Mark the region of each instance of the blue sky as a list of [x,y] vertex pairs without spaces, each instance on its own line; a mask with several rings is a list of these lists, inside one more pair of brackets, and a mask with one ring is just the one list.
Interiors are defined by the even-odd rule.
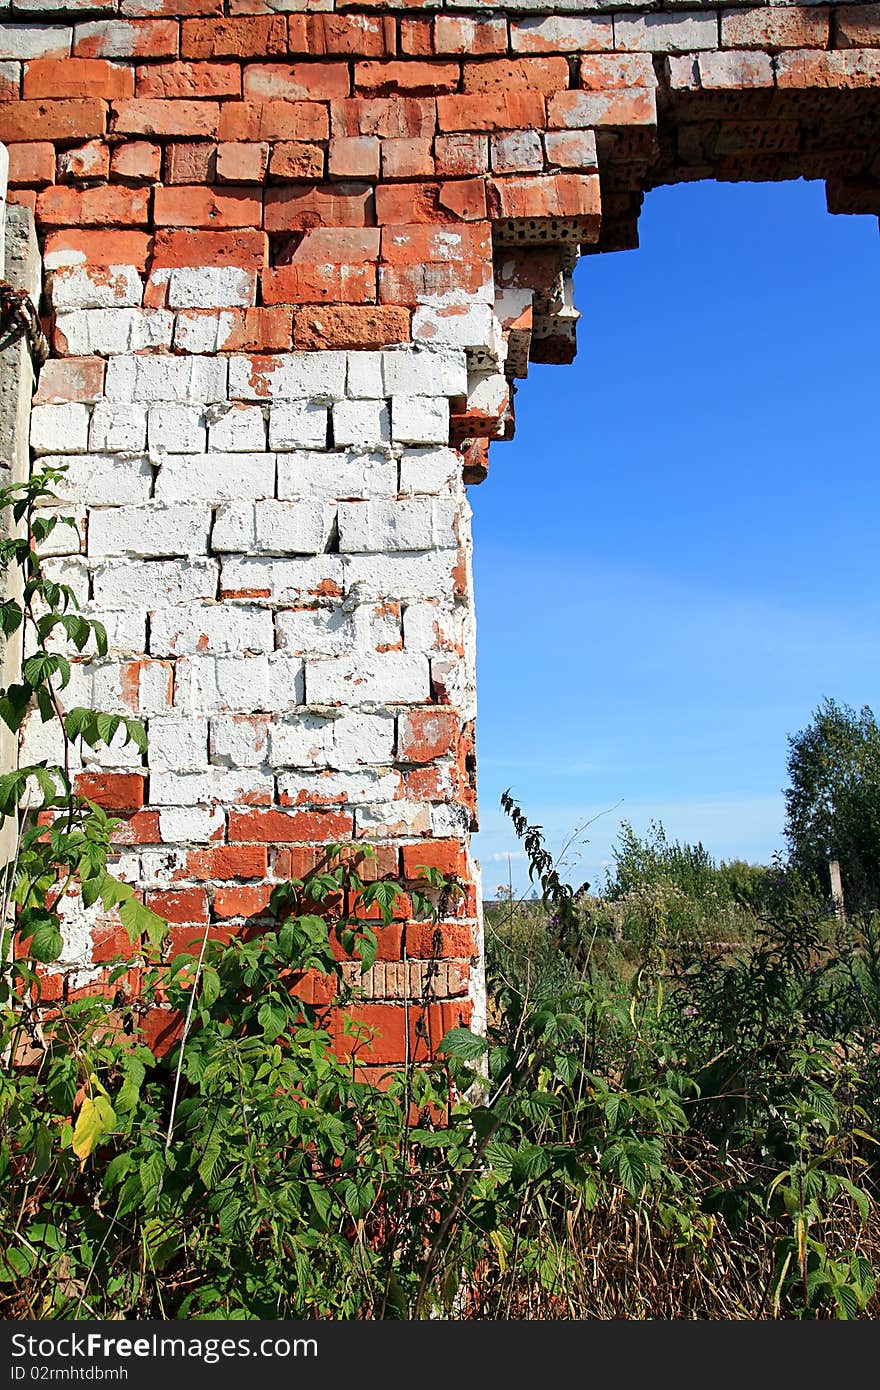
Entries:
[[515,888],[526,886],[524,863],[498,797],[508,786],[556,851],[575,829],[597,816],[570,857],[572,880],[601,884],[621,817],[643,831],[654,817],[671,837],[702,842],[718,857],[766,861],[783,843],[786,737],[804,726],[823,696],[880,710],[880,587],[877,575],[880,480],[877,407],[880,382],[880,242],[876,217],[828,216],[821,183],[701,184],[656,190],[644,202],[638,251],[584,258],[576,271],[579,352],[572,366],[533,366],[518,391],[516,439],[492,447],[489,480],[469,491],[474,513],[478,654],[478,770],[482,828],[474,843],[488,897],[507,879],[510,853]]

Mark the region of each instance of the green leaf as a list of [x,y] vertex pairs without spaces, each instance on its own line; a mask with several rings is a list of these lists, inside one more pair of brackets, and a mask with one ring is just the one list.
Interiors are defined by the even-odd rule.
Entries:
[[145,935],[153,946],[157,947],[161,945],[167,932],[167,923],[163,918],[149,909],[135,897],[133,896],[122,902],[119,911],[120,918],[132,944]]
[[488,1042],[462,1026],[450,1030],[446,1033],[440,1042],[438,1050],[450,1057],[456,1057],[463,1060],[474,1060],[484,1055],[488,1049]]
[[257,1015],[258,1021],[263,1030],[267,1042],[272,1042],[288,1027],[288,1013],[281,1005],[273,1001],[268,1001],[260,1007]]
[[30,953],[35,959],[44,963],[54,962],[61,954],[63,947],[63,938],[55,918],[41,923],[34,928],[31,941]]

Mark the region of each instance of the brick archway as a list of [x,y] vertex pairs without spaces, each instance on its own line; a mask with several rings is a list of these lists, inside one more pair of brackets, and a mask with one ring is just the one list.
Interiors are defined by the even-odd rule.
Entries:
[[[513,433],[511,384],[534,361],[567,362],[576,350],[571,275],[577,256],[634,246],[644,191],[685,179],[825,178],[832,211],[880,212],[880,6],[624,7],[600,0],[586,12],[522,0],[519,7],[347,4],[305,13],[277,0],[96,0],[87,6],[30,1],[27,18],[0,24],[0,138],[9,146],[12,198],[34,207],[44,255],[45,303],[55,353],[43,373],[31,424],[35,456],[65,459],[81,534],[53,563],[106,620],[112,648],[104,661],[76,666],[73,699],[144,716],[151,744],[146,763],[123,750],[82,769],[82,786],[124,816],[123,868],[180,930],[259,917],[274,881],[313,863],[326,842],[351,838],[378,846],[378,871],[414,879],[421,864],[460,873],[471,890],[438,934],[413,932],[404,961],[398,931],[386,934],[365,1014],[382,1035],[375,1062],[396,1061],[403,1051],[403,1001],[425,1000],[427,1041],[481,1013],[479,889],[467,842],[475,823],[474,636],[467,487],[486,476],[489,443]],[[72,953],[63,968],[71,988],[101,988],[100,939],[89,958]],[[27,754],[43,755],[40,724],[26,731]]]

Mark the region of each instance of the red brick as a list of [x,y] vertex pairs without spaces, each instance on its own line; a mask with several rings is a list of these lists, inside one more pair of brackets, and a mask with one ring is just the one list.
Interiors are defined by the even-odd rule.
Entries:
[[216,163],[216,145],[210,142],[198,141],[199,142],[171,143],[166,147],[164,183],[171,184],[213,183],[215,179]]
[[551,174],[536,176],[493,180],[490,185],[490,196],[495,208],[495,215],[500,218],[576,217],[590,219],[598,233],[600,213],[599,175]]
[[377,137],[357,136],[359,137],[338,137],[331,140],[328,149],[328,174],[332,179],[357,179],[376,180],[379,175],[379,141]]
[[373,135],[382,138],[433,138],[437,123],[437,108],[435,98],[402,97],[396,101],[374,98],[358,98],[334,101],[331,105],[332,133],[334,137],[364,135]]
[[451,223],[402,227],[384,225],[379,281],[379,296],[382,303],[418,305],[426,294],[475,294],[492,281],[492,250],[488,224]]
[[46,142],[35,142],[8,145],[9,163],[8,177],[10,185],[25,185],[40,186],[53,183],[55,178],[55,150],[53,144]]
[[[325,303],[358,304],[375,302],[379,237],[378,229],[364,229],[374,237],[375,251],[372,256],[361,257],[341,247],[332,251],[329,257],[322,261],[308,248],[298,247],[291,264],[265,271],[262,278],[264,304],[321,304]],[[352,229],[339,229],[342,234]]]
[[213,913],[215,917],[224,919],[240,917],[264,916],[267,912],[272,889],[270,883],[250,886],[236,886],[216,889],[213,901]]
[[55,186],[42,193],[37,200],[37,220],[44,226],[72,226],[140,225],[149,222],[149,190],[134,190],[105,186],[79,190],[67,187]]
[[319,309],[304,309],[294,314],[294,348],[301,350],[317,350],[343,348],[353,350],[373,350],[408,342],[411,338],[410,314],[405,308],[385,306],[380,307],[364,306],[329,306]]
[[405,879],[417,879],[419,868],[438,869],[441,873],[449,877],[466,877],[468,872],[466,851],[461,841],[452,839],[442,840],[426,840],[416,844],[401,846],[402,870]]
[[137,1027],[139,1040],[156,1056],[162,1057],[179,1041],[184,1029],[184,1017],[179,1012],[151,1006],[144,1014],[138,1014]]
[[350,80],[348,64],[336,62],[315,63],[255,65],[245,66],[243,88],[245,98],[260,101],[284,100],[320,101],[349,96]]
[[246,101],[241,103],[224,103],[220,110],[219,139],[228,141],[297,140],[312,141],[327,139],[329,132],[329,116],[327,106],[314,101],[298,102],[277,101],[261,102]]
[[221,845],[202,850],[192,850],[187,855],[186,866],[179,876],[193,878],[200,881],[265,878],[268,867],[266,845]]
[[333,812],[286,812],[271,810],[244,813],[232,811],[229,818],[229,841],[278,843],[291,842],[330,842],[351,837],[353,833],[353,817],[351,813]]
[[216,101],[191,101],[187,100],[137,99],[113,104],[111,122],[113,133],[158,136],[179,136],[195,137],[216,136],[218,131],[220,108]]
[[605,92],[621,89],[625,90],[640,87],[653,88],[656,84],[651,53],[640,53],[622,54],[616,53],[583,56],[579,62],[581,85],[584,90]]
[[203,98],[241,96],[241,67],[235,63],[219,63],[178,61],[137,67],[137,98]]
[[478,952],[472,929],[467,925],[443,923],[439,925],[427,922],[412,922],[407,927],[407,947],[409,958],[422,959],[469,959]]
[[326,858],[318,847],[297,846],[275,850],[273,874],[280,881],[303,878],[321,863],[323,867]]
[[543,129],[546,119],[544,95],[540,92],[513,91],[480,95],[459,95],[439,97],[437,101],[438,128],[443,132],[456,131],[502,131],[518,129]]
[[66,141],[91,138],[103,134],[106,127],[107,107],[105,102],[97,100],[42,100],[0,103],[0,142],[9,143],[28,141]]
[[109,173],[110,150],[104,140],[93,140],[81,146],[61,151],[58,157],[58,182],[75,182],[99,179],[106,180]]
[[438,15],[434,21],[434,49],[439,54],[458,54],[466,57],[505,53],[507,49],[507,23],[503,17],[479,18],[445,15]]
[[208,910],[207,895],[204,889],[189,888],[152,891],[146,894],[146,906],[170,923],[204,923],[208,921]]
[[388,96],[400,94],[413,96],[455,92],[459,82],[459,67],[457,63],[365,61],[355,64],[354,83],[356,93],[366,96]]
[[21,95],[21,64],[3,61],[0,65],[0,102],[17,101]]
[[[159,826],[159,811],[140,810],[126,818],[114,831],[111,838],[113,843],[126,845],[157,844],[162,842]],[[46,373],[44,367],[41,377]],[[77,359],[68,359],[69,362]],[[84,361],[89,359],[79,359]]]
[[37,193],[35,189],[17,188],[9,188],[7,195],[7,201],[10,205],[26,207],[33,214],[35,214]]
[[238,142],[221,144],[217,151],[216,174],[217,181],[223,183],[262,183],[266,176],[269,154],[269,143]]
[[161,147],[146,141],[128,141],[115,147],[111,155],[110,170],[111,179],[122,182],[141,182],[154,183],[159,180],[161,169]]
[[272,147],[269,165],[269,176],[285,181],[321,182],[324,175],[324,147],[317,143],[301,141],[280,141]]
[[101,772],[99,773],[79,773],[76,778],[76,788],[77,794],[99,804],[103,809],[111,811],[137,811],[144,805],[146,777],[142,774]]
[[635,125],[655,125],[656,117],[654,90],[645,87],[604,92],[572,91],[557,93],[549,100],[547,122],[550,129],[579,129],[597,126],[626,128]]
[[597,155],[595,137],[593,131],[567,131],[545,132],[545,149],[548,166],[556,165],[564,169],[574,169],[593,170],[597,169]]
[[880,86],[880,50],[866,50],[845,49],[837,52],[798,50],[780,53],[776,59],[776,84],[782,90],[809,88],[834,89],[854,89]]
[[401,1005],[378,1003],[360,1004],[346,1011],[348,1017],[364,1029],[360,1039],[346,1027],[345,1016],[337,1011],[333,1016],[332,1033],[334,1050],[340,1058],[355,1058],[362,1064],[402,1064],[406,1059],[422,1061],[434,1056],[441,1040],[451,1028],[469,1025],[472,1007],[469,1001],[434,1003],[424,1007],[406,1009]]
[[434,53],[434,30],[433,21],[429,18],[402,18],[400,22],[401,34],[401,52],[409,56],[424,57],[431,57]]
[[292,344],[292,314],[290,310],[276,307],[257,307],[238,311],[222,345],[224,351],[262,352],[288,351]]
[[363,15],[322,14],[305,16],[291,15],[289,19],[289,52],[314,56],[327,54],[361,57],[378,57],[394,55],[396,48],[396,27],[394,17],[383,18]]
[[369,187],[343,193],[333,188],[320,187],[307,189],[269,187],[265,194],[264,227],[270,232],[308,229],[316,226],[339,227],[364,227],[372,222],[372,193]]
[[516,91],[550,93],[567,88],[569,83],[569,69],[567,60],[563,57],[499,59],[478,63],[464,63],[462,74],[462,90],[466,93],[508,93]]
[[486,173],[488,169],[488,140],[485,135],[471,134],[456,134],[444,136],[438,136],[435,142],[435,152],[436,172],[438,176],[446,175],[453,178],[464,177]]
[[98,266],[132,265],[144,272],[154,239],[148,233],[109,230],[101,231],[86,231],[72,228],[50,233],[45,243],[44,260],[49,269],[64,265],[81,264],[84,258],[86,264]]
[[223,15],[223,0],[121,0],[120,12],[124,16],[134,18],[171,15],[181,17]]
[[79,357],[81,358],[51,359],[44,364],[40,372],[38,389],[33,404],[53,404],[74,401],[84,403],[94,403],[102,398],[106,363],[99,357]]
[[179,231],[160,229],[156,233],[152,268],[192,266],[218,266],[231,265],[249,269],[261,269],[268,262],[268,242],[264,233],[257,230],[222,231]]
[[411,179],[434,175],[434,160],[432,152],[432,143],[429,139],[393,138],[381,142],[381,167],[383,179]]
[[132,97],[134,89],[134,78],[131,68],[103,60],[65,57],[61,59],[45,59],[28,62],[24,66],[23,96],[27,99],[54,98],[96,98],[111,99]]
[[[722,14],[721,40],[724,47],[757,48],[771,51],[780,48],[825,48],[828,42],[830,23],[830,10],[826,7],[804,8],[786,6],[782,9],[764,7],[737,12],[726,11]],[[848,11],[844,8],[837,10],[837,46],[843,46],[840,42],[840,20]]]
[[835,46],[839,48],[852,48],[873,47],[880,44],[880,4],[871,4],[842,6],[835,9]]
[[159,59],[177,57],[179,36],[177,20],[163,19],[139,21],[109,19],[76,25],[74,37],[73,52],[75,57],[120,59],[143,58]]
[[248,188],[207,188],[198,186],[176,185],[172,187],[156,187],[154,201],[154,220],[157,227],[168,226],[203,228],[222,228],[259,227],[262,219],[262,202],[259,194]]
[[181,55],[184,59],[263,57],[274,54],[287,54],[287,22],[284,16],[254,16],[234,19],[200,19],[184,20],[181,27]]
[[413,709],[398,718],[398,758],[405,762],[426,763],[455,752],[460,722],[457,715],[450,711],[442,711],[435,708]]
[[376,188],[376,223],[397,225],[436,222],[450,222],[450,215],[469,221],[485,220],[487,214],[484,184],[482,180],[463,180],[452,183],[434,184],[409,183],[392,185],[381,185]]

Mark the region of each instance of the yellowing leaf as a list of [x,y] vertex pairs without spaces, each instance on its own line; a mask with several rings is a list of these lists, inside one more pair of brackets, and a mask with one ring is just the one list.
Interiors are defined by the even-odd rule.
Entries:
[[116,1117],[112,1106],[105,1096],[98,1095],[93,1099],[87,1096],[83,1100],[73,1133],[72,1146],[74,1152],[83,1164],[100,1140],[114,1129],[116,1124]]

